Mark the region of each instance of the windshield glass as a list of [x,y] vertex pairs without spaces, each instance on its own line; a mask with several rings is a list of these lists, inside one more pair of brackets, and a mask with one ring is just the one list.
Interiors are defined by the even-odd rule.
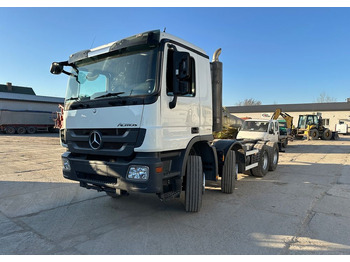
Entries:
[[263,132],[267,132],[269,123],[265,121],[245,121],[242,126],[241,131],[246,131]]
[[68,86],[66,94],[66,101],[84,101],[105,98],[138,96],[142,96],[152,94],[155,90],[156,60],[158,50],[154,49],[141,52],[100,58],[90,58],[82,62],[76,64],[76,68],[71,69],[73,76],[69,76]]

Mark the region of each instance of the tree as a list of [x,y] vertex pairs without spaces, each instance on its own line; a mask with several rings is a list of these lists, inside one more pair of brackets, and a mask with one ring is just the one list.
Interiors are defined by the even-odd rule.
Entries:
[[254,98],[250,98],[248,99],[243,100],[245,101],[241,101],[235,104],[238,106],[249,106],[260,105],[262,104],[261,101],[253,99]]
[[316,103],[325,103],[336,102],[337,99],[333,97],[328,96],[325,92],[322,92],[316,100]]

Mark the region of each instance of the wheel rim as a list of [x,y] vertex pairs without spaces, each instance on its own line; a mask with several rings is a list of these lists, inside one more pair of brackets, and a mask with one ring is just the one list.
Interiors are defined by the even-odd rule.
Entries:
[[278,159],[278,155],[276,150],[274,150],[273,163],[274,164],[276,164]]
[[205,174],[203,171],[203,189],[202,193],[204,194],[205,190]]
[[267,169],[268,163],[268,159],[267,154],[268,153],[264,152],[263,157],[263,168],[264,170]]

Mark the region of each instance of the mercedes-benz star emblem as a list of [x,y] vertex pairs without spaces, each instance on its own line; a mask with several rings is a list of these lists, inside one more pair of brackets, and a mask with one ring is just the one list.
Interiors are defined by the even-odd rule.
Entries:
[[97,150],[101,148],[102,146],[102,138],[101,134],[97,131],[92,131],[89,136],[89,144],[92,149]]

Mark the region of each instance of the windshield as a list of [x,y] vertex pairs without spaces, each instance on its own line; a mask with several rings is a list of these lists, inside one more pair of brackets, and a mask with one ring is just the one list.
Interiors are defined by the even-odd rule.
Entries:
[[69,78],[66,96],[66,101],[83,101],[107,98],[141,96],[152,94],[155,90],[155,83],[157,50],[154,49],[141,52],[100,58],[93,57],[76,64],[76,68],[72,68],[72,74]]
[[265,121],[245,121],[242,126],[241,131],[246,131],[263,132],[267,132],[269,123]]

